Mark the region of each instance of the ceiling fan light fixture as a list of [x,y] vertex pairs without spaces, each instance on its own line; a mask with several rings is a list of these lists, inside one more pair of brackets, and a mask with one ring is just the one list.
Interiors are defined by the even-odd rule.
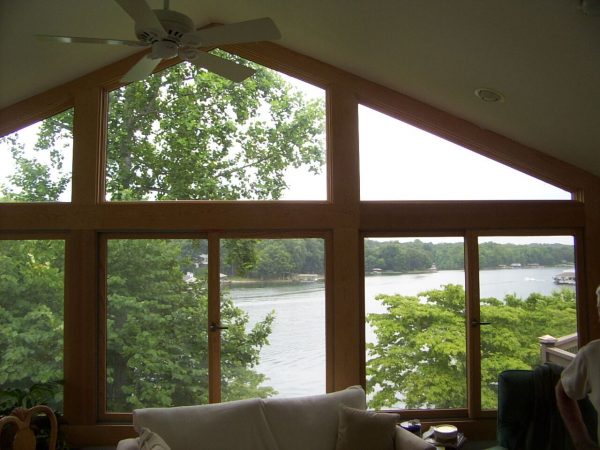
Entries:
[[496,90],[489,88],[477,88],[474,92],[477,97],[481,100],[487,103],[491,103],[504,102],[505,98],[503,94]]
[[178,45],[175,43],[170,41],[162,40],[163,41],[158,41],[152,44],[152,52],[151,54],[153,59],[169,59],[177,56],[178,52]]
[[186,61],[190,61],[196,58],[201,50],[197,50],[199,49],[188,47],[183,47],[179,49],[179,54],[180,58]]
[[202,43],[201,39],[193,33],[187,33],[182,36],[181,40],[181,44],[184,46],[193,47],[200,47]]

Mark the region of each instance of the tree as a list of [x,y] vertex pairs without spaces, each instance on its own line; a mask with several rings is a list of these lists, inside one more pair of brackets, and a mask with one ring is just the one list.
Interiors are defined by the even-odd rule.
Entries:
[[[182,267],[190,263],[182,251],[187,240],[130,239],[109,241],[108,256],[108,339],[107,358],[109,411],[121,411],[146,405],[163,405],[201,403],[208,403],[208,335],[207,282],[205,277],[184,281]],[[263,376],[250,369],[258,363],[260,349],[267,340],[274,316],[270,315],[246,333],[247,315],[233,304],[229,298],[225,298],[221,306],[222,321],[229,327],[222,340],[222,398],[229,398],[270,395],[274,392],[271,388],[259,386],[266,380]]]
[[239,276],[244,276],[256,266],[257,260],[256,248],[257,240],[251,239],[228,239],[222,241],[221,249],[222,253],[221,269],[230,275]]
[[25,145],[21,142],[17,133],[0,138],[0,144],[9,150],[16,167],[16,171],[8,177],[9,185],[0,185],[1,196],[0,201],[7,202],[15,201],[24,202],[57,201],[70,184],[70,172],[64,168],[65,153],[71,145],[72,137],[73,109],[69,109],[42,122],[34,149],[35,156],[26,155]]
[[324,274],[324,247],[322,239],[306,238],[301,239],[265,239],[257,241],[256,250],[256,260],[254,268],[248,274],[249,277],[258,278],[264,280],[276,279],[281,280],[292,278],[294,274],[305,273],[320,274]]
[[[464,266],[464,244],[460,242],[456,243],[426,243],[416,240],[409,242],[388,241],[380,242],[368,238],[365,242],[365,271],[370,272],[375,268],[380,268],[388,271],[399,272],[427,270],[433,262],[439,270],[462,270]],[[534,243],[521,245],[484,242],[479,245],[480,268],[496,268],[501,265],[509,265],[513,263],[547,265],[573,264],[573,246],[562,244],[538,244]]]
[[322,101],[305,99],[302,93],[294,89],[275,72],[245,61],[257,69],[256,74],[243,83],[236,84],[209,72],[202,71],[189,64],[181,64],[139,82],[111,92],[108,127],[110,136],[107,152],[107,194],[114,200],[146,199],[169,200],[204,199],[208,200],[275,199],[280,197],[286,187],[284,176],[288,168],[306,165],[311,172],[318,172],[324,161],[323,141],[324,107]]
[[[278,199],[286,187],[284,176],[287,168],[305,166],[317,173],[324,162],[324,109],[322,101],[308,100],[274,72],[256,65],[257,74],[239,85],[185,64],[179,65],[110,93],[107,157],[107,197],[113,200],[236,199]],[[161,406],[207,402],[207,281],[196,250],[206,246],[183,240],[145,239],[109,239],[107,350],[107,404],[113,412],[143,406]],[[3,325],[0,332],[0,386],[62,378],[62,300],[64,296],[64,247],[55,246],[50,263],[36,264],[43,249],[29,249],[30,241],[4,241],[0,259],[0,316]],[[63,166],[64,152],[59,151],[64,139],[72,136],[72,109],[42,122],[33,158],[27,155],[13,135],[2,140],[11,148],[16,169],[2,193],[5,201],[55,201],[66,191],[70,174]],[[226,297],[222,300],[221,318],[229,326],[222,343],[222,399],[271,395],[274,391],[263,384],[266,378],[255,370],[261,348],[267,343],[274,317],[271,313],[247,331],[248,316]],[[42,367],[46,357],[15,373],[10,367],[16,358],[37,360],[38,356],[29,353],[29,340],[42,336],[55,363]],[[243,271],[253,266],[251,247],[236,255]],[[184,274],[190,270],[196,278],[184,281]],[[39,241],[42,247],[53,241]]]
[[46,383],[62,378],[64,270],[64,242],[59,240],[0,240],[0,325],[0,388],[14,388],[25,389],[36,383]]
[[271,242],[263,240],[258,251],[258,262],[255,272],[258,277],[262,279],[281,279],[279,280],[289,279],[294,270],[294,263],[292,255],[288,251],[284,241],[280,240],[275,240]]
[[[375,330],[376,342],[367,345],[368,356],[367,367],[368,389],[372,397],[370,406],[375,408],[392,407],[401,402],[409,408],[435,407],[440,408],[466,408],[466,369],[465,304],[464,287],[457,285],[446,285],[438,289],[420,293],[416,296],[381,295],[376,298],[386,306],[387,312],[367,315],[367,324]],[[534,292],[525,299],[510,295],[501,300],[490,298],[481,300],[481,320],[493,322],[491,326],[482,331],[482,364],[481,371],[483,408],[496,408],[496,385],[498,374],[505,369],[529,369],[539,363],[539,349],[537,337],[547,334],[558,336],[569,334],[576,328],[575,299],[573,291],[564,289],[545,296]]]

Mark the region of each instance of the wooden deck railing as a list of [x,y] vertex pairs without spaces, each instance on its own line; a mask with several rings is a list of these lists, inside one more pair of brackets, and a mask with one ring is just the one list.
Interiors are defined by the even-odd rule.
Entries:
[[577,332],[569,335],[557,338],[547,335],[538,338],[540,343],[541,361],[542,363],[551,362],[564,367],[570,363],[574,358],[578,348],[577,337]]

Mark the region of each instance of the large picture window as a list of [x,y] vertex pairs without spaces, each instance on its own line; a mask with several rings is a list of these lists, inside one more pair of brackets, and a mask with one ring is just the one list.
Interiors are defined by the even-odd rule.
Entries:
[[365,287],[367,388],[369,395],[369,406],[373,408],[429,409],[434,408],[465,408],[467,404],[466,391],[467,387],[466,354],[464,245],[461,238],[452,237],[379,239],[365,239]]
[[[106,341],[104,383],[105,412],[110,413],[128,412],[134,408],[202,404],[219,399],[223,401],[255,397],[289,396],[325,393],[325,327],[324,244],[322,239],[312,238],[290,239],[224,239],[220,241],[220,264],[211,266],[208,256],[213,241],[207,239],[146,237],[124,238],[110,235],[104,242],[106,250],[105,313]],[[210,272],[220,266],[217,278]],[[213,295],[218,292],[220,300],[216,301]]]
[[107,333],[106,352],[106,411],[126,412],[138,407],[186,405],[208,402],[208,332],[206,268],[201,255],[206,254],[206,241],[191,239],[108,239],[107,247],[106,293],[107,297],[106,324]]
[[[365,263],[366,363],[366,378],[371,408],[418,409],[467,409],[469,395],[480,386],[481,405],[473,406],[477,410],[495,409],[497,405],[497,380],[501,371],[509,369],[530,369],[545,362],[543,342],[562,343],[572,358],[577,346],[575,257],[573,236],[479,236],[477,243],[478,258],[469,261],[468,269],[478,269],[478,283],[470,290],[465,289],[465,243],[459,238],[368,238],[364,244]],[[467,360],[480,369],[481,379],[470,379],[471,386],[467,385]],[[467,336],[480,344],[480,348],[468,350]],[[561,362],[568,365],[568,358]]]
[[[541,342],[550,338],[563,339],[573,337],[563,349],[572,352],[577,345],[576,289],[574,240],[572,236],[479,236],[479,278],[480,300],[481,334],[481,400],[483,409],[495,409],[497,405],[497,382],[499,371],[506,369],[530,369],[545,361],[540,346]],[[564,360],[561,365],[566,365],[570,360]]]
[[[323,239],[313,238],[297,239],[227,239],[222,241],[222,307],[231,302],[246,313],[250,319],[246,326],[248,333],[257,328],[268,334],[268,338],[257,357],[256,369],[264,378],[262,384],[271,396],[284,397],[325,393],[326,356],[325,331],[325,275]],[[225,345],[238,346],[237,336],[228,331],[222,335]]]

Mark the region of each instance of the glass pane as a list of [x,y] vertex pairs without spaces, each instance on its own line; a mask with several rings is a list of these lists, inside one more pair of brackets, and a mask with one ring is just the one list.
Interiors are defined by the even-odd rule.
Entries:
[[326,200],[325,113],[325,91],[251,62],[217,50],[218,55],[255,68],[257,73],[242,83],[234,83],[187,63],[182,63],[140,81],[111,92],[109,99],[106,199],[114,201],[143,200]]
[[[482,385],[481,389],[482,407],[488,409],[497,408],[497,380],[500,372],[507,369],[530,369],[542,362],[540,347],[540,337],[557,338],[556,347],[571,351],[577,344],[574,256],[574,241],[572,236],[543,236],[509,237],[479,237],[480,281],[480,320],[492,323],[481,327]],[[564,366],[569,360],[551,360]]]
[[[326,370],[325,363],[325,295],[324,272],[324,243],[322,239],[307,238],[303,239],[223,240],[221,268],[222,274],[222,322],[229,324],[229,329],[222,333],[222,400],[229,400],[259,396],[294,396],[325,393]],[[238,385],[231,382],[232,376],[241,371],[247,372],[245,383]],[[245,332],[245,340],[239,337]]]
[[107,412],[129,412],[134,408],[187,405],[208,403],[207,284],[207,241],[187,239],[109,239],[108,243],[107,274],[107,363],[106,398]]
[[480,200],[571,199],[570,193],[452,143],[434,135],[366,107],[359,105],[360,164],[361,200]]
[[73,139],[72,135],[73,119],[73,108],[64,112],[0,138],[0,202],[69,202],[71,198],[71,177]]
[[[0,390],[3,394],[0,403],[0,415],[10,413],[15,406],[23,406],[8,395],[11,390],[18,397],[25,395],[28,403],[35,404],[43,403],[48,404],[58,410],[62,410],[63,348],[64,302],[64,265],[65,243],[61,240],[0,240]],[[44,383],[49,389],[31,389],[35,384]]]
[[365,261],[366,363],[368,402],[369,408],[462,408],[467,406],[466,387],[466,366],[464,246],[462,238],[447,237],[380,239],[365,239]]

